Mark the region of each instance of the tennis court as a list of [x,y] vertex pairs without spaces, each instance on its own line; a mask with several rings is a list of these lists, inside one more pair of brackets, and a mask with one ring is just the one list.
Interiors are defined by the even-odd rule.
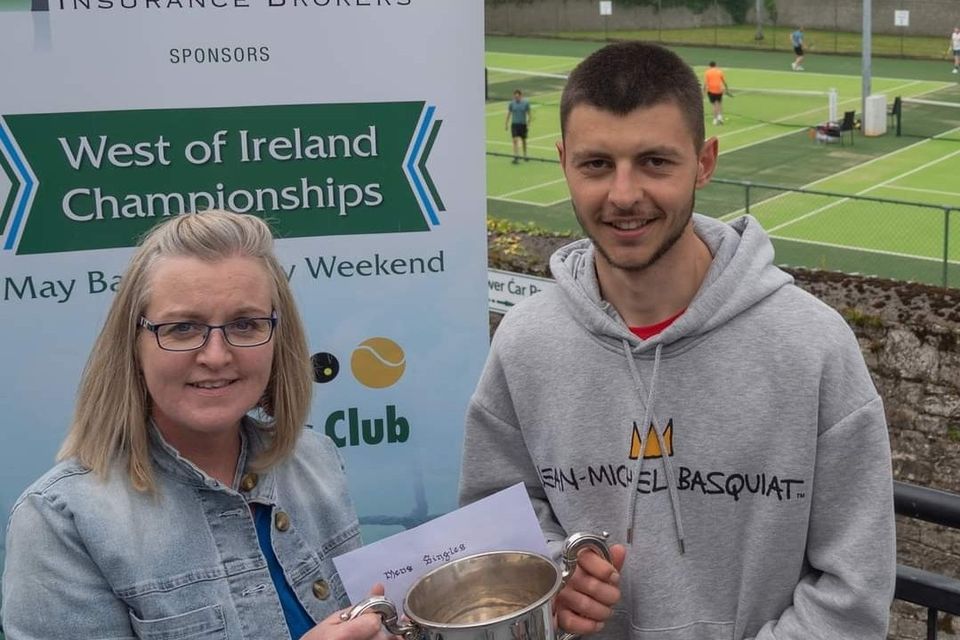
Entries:
[[[872,76],[872,93],[904,97],[902,137],[890,130],[885,136],[865,137],[856,131],[853,144],[819,143],[811,137],[811,127],[828,119],[831,91],[836,95],[835,112],[860,111],[861,76],[811,70],[801,73],[770,68],[769,59],[750,67],[750,56],[737,55],[737,66],[723,66],[734,96],[724,100],[725,125],[715,126],[707,118],[707,134],[718,136],[722,156],[716,177],[781,188],[716,183],[698,193],[697,211],[728,220],[749,210],[774,237],[779,263],[936,283],[943,281],[944,255],[949,256],[950,284],[960,285],[960,220],[946,220],[960,213],[960,183],[954,177],[960,156],[960,88],[947,72],[943,80],[930,79],[930,72],[918,72],[915,77]],[[559,137],[558,103],[565,76],[586,53],[583,43],[570,43],[571,55],[556,55],[563,43],[551,42],[542,47],[551,53],[536,53],[535,42],[518,51],[515,42],[502,47],[495,39],[487,44],[487,128],[488,212],[493,217],[532,223],[547,230],[579,233],[556,156],[555,142]],[[511,139],[505,128],[506,102],[517,87],[522,88],[533,106],[528,162],[512,165]],[[699,75],[714,52],[701,50],[694,53],[704,64],[693,64]],[[786,191],[782,188],[811,190],[818,193]],[[911,104],[909,99],[927,100],[929,104]],[[927,207],[911,206],[906,202],[932,205]],[[680,53],[691,63],[689,50]],[[731,55],[720,51],[718,60]]]

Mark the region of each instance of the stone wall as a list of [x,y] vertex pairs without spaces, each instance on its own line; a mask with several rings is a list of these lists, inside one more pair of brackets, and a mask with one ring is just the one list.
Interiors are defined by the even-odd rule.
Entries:
[[[960,326],[958,312],[960,292],[923,286],[845,276],[794,272],[798,284],[843,313],[857,334],[866,361],[885,404],[889,428],[895,479],[960,494]],[[960,531],[897,516],[898,559],[900,563],[960,579]],[[921,640],[926,638],[926,610],[898,601],[894,605],[889,638],[893,640]],[[960,620],[941,613],[938,640],[960,639]]]
[[[598,31],[610,30],[692,28],[732,24],[732,19],[721,6],[715,5],[700,13],[678,8],[665,8],[658,12],[655,6],[625,6],[614,1],[613,16],[600,17],[598,0],[523,0],[514,2],[487,2],[485,8],[486,32],[492,34],[547,34],[556,32],[585,30]],[[943,37],[945,50],[952,27],[960,18],[960,5],[954,0],[872,0],[872,32],[877,34],[930,35]],[[858,32],[862,29],[862,0],[778,0],[776,24],[786,26],[802,25],[806,28]],[[909,27],[895,27],[894,13],[897,9],[909,11]],[[747,16],[747,23],[755,24],[755,14],[752,7]],[[772,24],[769,16],[764,13],[765,23]]]
[[[955,21],[960,20],[960,5],[954,0],[871,0],[872,34],[883,34],[940,36],[944,38],[944,50],[946,50],[949,36]],[[777,0],[778,24],[791,26],[802,25],[808,29],[820,29],[858,32],[862,31],[862,12],[863,0]],[[894,24],[894,11],[908,11],[909,27],[899,27]]]
[[694,28],[732,24],[730,17],[723,9],[711,10],[698,14],[685,9],[669,8],[658,13],[655,7],[621,6],[614,3],[613,15],[605,18],[599,14],[599,6],[597,0],[533,0],[513,3],[487,3],[485,9],[485,29],[488,34],[546,34],[564,31],[592,31],[642,29]]

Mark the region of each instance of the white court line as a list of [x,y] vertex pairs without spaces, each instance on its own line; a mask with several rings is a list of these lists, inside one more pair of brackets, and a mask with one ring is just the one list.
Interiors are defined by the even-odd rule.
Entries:
[[557,200],[543,205],[541,206],[546,207],[555,206],[568,201],[570,200],[570,199],[569,195],[565,197]]
[[[531,149],[549,151],[556,151],[556,147],[554,146],[535,145],[529,144],[529,140],[527,146],[528,150]],[[512,147],[512,141],[487,140],[487,144],[490,144],[507,147]]]
[[[560,131],[555,131],[557,132],[552,132],[548,134],[545,134],[533,137],[528,140],[535,140],[533,141],[544,139],[551,139],[555,141],[559,139],[560,135]],[[550,148],[556,149],[556,147],[554,146]]]
[[521,59],[534,58],[550,58],[554,60],[564,58],[574,61],[574,65],[583,59],[583,57],[571,56],[567,56],[548,54],[518,53],[493,51],[485,52],[487,54],[498,56],[517,57]]
[[[887,185],[895,181],[903,178],[960,154],[960,149],[947,155],[931,161],[902,174],[858,192],[853,195],[863,195],[873,190]],[[768,234],[772,234],[777,231],[829,209],[839,205],[849,200],[849,198],[842,198],[832,203],[816,209],[801,216],[767,230]]]
[[960,192],[956,192],[940,190],[920,188],[902,186],[888,185],[883,188],[897,190],[909,191],[923,193],[952,196],[960,197]]
[[[884,250],[870,249],[865,249],[861,247],[854,247],[833,243],[785,237],[777,237],[780,239],[803,244],[849,250],[854,250],[887,256],[907,258],[917,260],[940,263],[943,262],[942,258],[936,258],[932,257]],[[952,260],[948,260],[948,264],[960,264],[960,261]]]
[[518,194],[535,190],[562,182],[564,182],[565,178],[561,178],[543,183],[536,184],[536,185],[519,189],[495,196],[496,198],[505,199]]
[[524,200],[518,199],[508,198],[493,196],[488,196],[489,200],[501,201],[505,202],[522,204],[534,206],[541,208],[546,207],[543,203]]
[[508,78],[512,76],[520,76],[525,74],[534,75],[538,73],[544,74],[565,75],[556,73],[558,70],[568,70],[567,76],[571,68],[570,64],[566,62],[555,62],[545,67],[541,67],[533,69],[527,68],[522,69],[498,66],[485,65],[485,68],[495,74],[501,74],[504,78]]
[[[506,105],[511,101],[507,100],[503,100],[494,102],[487,106],[485,110],[485,117],[489,118],[495,114],[505,118],[506,112]],[[563,91],[554,91],[550,92],[536,94],[539,102],[543,102],[546,99],[551,99],[555,96],[558,101]]]
[[[838,172],[806,184],[798,188],[800,190],[807,189],[840,176],[844,175],[905,152],[911,150],[915,147],[926,144],[938,138],[929,138],[917,142],[885,154],[876,157],[866,162],[852,166]],[[763,205],[785,197],[796,191],[793,190],[789,191],[784,191],[768,198],[751,204],[752,207]],[[718,218],[724,221],[732,219],[745,213],[745,208],[741,208]],[[949,131],[940,135],[948,135],[960,129]],[[896,179],[903,176],[898,176]]]

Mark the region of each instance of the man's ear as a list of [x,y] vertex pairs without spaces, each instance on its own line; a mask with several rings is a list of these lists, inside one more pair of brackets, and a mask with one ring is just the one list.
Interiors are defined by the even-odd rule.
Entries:
[[561,166],[561,168],[564,168],[565,151],[563,138],[557,140],[556,145]]
[[698,166],[696,188],[701,188],[708,185],[717,166],[718,154],[718,139],[714,136],[705,141],[698,155]]

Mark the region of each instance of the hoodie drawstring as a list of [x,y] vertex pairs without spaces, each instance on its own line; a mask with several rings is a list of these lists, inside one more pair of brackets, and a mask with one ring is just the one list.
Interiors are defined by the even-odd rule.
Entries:
[[[673,467],[663,435],[659,428],[659,422],[652,410],[654,395],[658,378],[663,343],[656,345],[653,370],[644,408],[644,417],[639,429],[640,434],[640,448],[634,476],[638,483],[642,469],[647,442],[644,430],[652,424],[664,465],[665,474],[676,530],[678,543],[681,554],[685,553],[684,535],[681,515],[679,507],[679,494],[676,483]],[[640,395],[644,395],[644,387],[628,341],[625,338],[622,342],[630,371]],[[633,538],[633,530],[636,519],[637,491],[635,487],[632,492],[626,542],[631,545]]]

